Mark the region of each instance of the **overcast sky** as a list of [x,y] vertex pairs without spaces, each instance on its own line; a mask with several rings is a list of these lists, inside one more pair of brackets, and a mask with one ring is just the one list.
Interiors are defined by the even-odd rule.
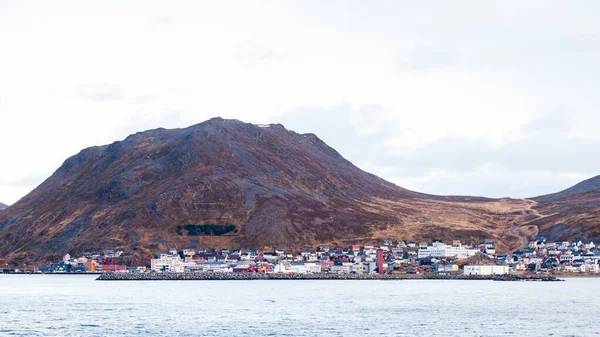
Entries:
[[600,173],[600,19],[600,2],[594,1],[226,1],[69,1],[0,1],[0,201],[11,204],[29,192],[60,166],[65,159],[86,147],[110,143],[138,131],[160,127],[184,127],[218,116],[256,123],[283,123],[289,130],[314,133],[358,166],[406,188],[434,194],[482,195],[492,197],[530,197],[560,190]]

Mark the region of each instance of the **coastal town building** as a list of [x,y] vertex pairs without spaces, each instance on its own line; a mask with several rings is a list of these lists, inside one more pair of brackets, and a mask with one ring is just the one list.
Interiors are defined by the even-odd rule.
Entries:
[[464,267],[464,275],[475,275],[479,276],[494,275],[503,275],[509,273],[509,267],[505,265],[468,265]]
[[429,245],[420,245],[417,256],[419,259],[432,257],[437,258],[453,258],[460,259],[467,258],[473,256],[482,251],[479,249],[467,249],[461,246],[459,242],[456,242],[452,245],[445,245],[440,242]]
[[[65,254],[60,262],[37,268],[37,272],[50,273],[104,272],[201,273],[257,273],[312,274],[326,273],[337,274],[372,274],[376,273],[435,274],[491,275],[513,273],[600,274],[600,249],[592,242],[548,242],[544,237],[539,237],[527,244],[523,249],[508,253],[497,254],[492,240],[486,240],[478,244],[469,243],[463,244],[458,240],[452,240],[449,245],[437,239],[430,243],[384,240],[376,244],[372,243],[330,246],[323,245],[313,249],[304,249],[296,252],[277,249],[270,251],[246,250],[235,250],[195,247],[185,247],[179,250],[174,247],[165,252],[157,254],[157,258],[151,260],[148,270],[144,267],[128,267],[120,262],[125,253],[121,251],[107,250],[103,253],[86,252],[76,258],[69,254]],[[467,263],[461,270],[460,264]]]
[[168,253],[163,253],[159,254],[158,259],[151,259],[151,270],[155,272],[175,272],[177,273],[184,272],[184,262],[178,254],[176,250],[174,251],[172,250]]

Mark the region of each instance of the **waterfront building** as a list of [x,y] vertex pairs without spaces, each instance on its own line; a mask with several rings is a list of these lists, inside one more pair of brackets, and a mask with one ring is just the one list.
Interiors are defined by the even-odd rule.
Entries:
[[180,273],[184,272],[184,263],[180,256],[179,256],[175,250],[175,254],[169,253],[163,253],[159,255],[158,259],[151,259],[151,270],[155,272],[175,272]]
[[321,273],[322,269],[320,264],[316,263],[304,263],[305,267],[308,273]]
[[122,265],[120,265],[114,261],[107,261],[106,263],[100,266],[97,266],[104,272],[126,272],[127,270],[126,266]]
[[384,273],[384,262],[383,251],[382,249],[378,249],[377,252],[377,267],[379,275]]
[[85,261],[84,265],[90,273],[91,272],[95,272],[97,271],[98,263],[94,260],[90,260],[86,262]]
[[481,276],[490,275],[503,275],[509,273],[509,267],[505,265],[468,265],[464,267],[464,275],[483,275]]

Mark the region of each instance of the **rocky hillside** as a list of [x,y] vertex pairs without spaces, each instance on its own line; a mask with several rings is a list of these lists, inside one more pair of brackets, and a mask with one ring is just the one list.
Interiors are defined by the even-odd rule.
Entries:
[[538,219],[528,224],[537,228],[533,229],[551,240],[568,239],[576,239],[600,241],[600,176],[597,176],[558,193],[532,198],[538,203],[533,209],[542,215]]
[[389,238],[410,240],[453,239],[472,240],[497,239],[499,251],[518,247],[529,233],[518,226],[531,220],[534,201],[505,199],[499,200],[468,197],[441,197],[425,195],[404,189],[359,169],[313,134],[300,134],[287,130],[281,125],[258,126],[237,121],[216,118],[184,129],[158,129],[135,134],[109,145],[89,148],[70,158],[50,177],[32,192],[0,214],[0,259],[14,263],[55,260],[63,254],[106,249],[121,249],[129,255],[130,263],[146,262],[154,254],[171,246],[264,248],[269,247],[299,249],[323,243],[344,244]]
[[0,202],[0,210],[3,210],[7,208],[8,207],[7,205]]
[[[418,194],[405,190],[357,168],[312,134],[298,134],[276,124],[265,127],[217,118],[185,129],[168,130],[160,129],[143,132],[106,146],[88,148],[70,158],[49,178],[0,217],[0,256],[34,259],[64,252],[119,247],[136,254],[149,255],[172,244],[193,244],[200,241],[211,246],[232,246],[259,247],[268,245],[290,247],[325,241],[338,237],[369,236],[372,223],[385,223],[390,216],[356,202],[378,198],[389,200],[419,198]],[[226,233],[203,231],[208,224],[235,229]]]

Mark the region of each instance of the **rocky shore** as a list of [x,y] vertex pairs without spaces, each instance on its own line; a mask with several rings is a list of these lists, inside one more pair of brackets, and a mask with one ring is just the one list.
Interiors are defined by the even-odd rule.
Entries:
[[96,279],[102,281],[183,281],[188,280],[192,281],[207,280],[417,280],[421,279],[440,280],[484,280],[507,281],[563,281],[551,275],[500,275],[491,276],[455,275],[421,274],[281,274],[273,273],[269,274],[263,273],[104,273]]
[[561,281],[565,281],[564,279],[560,279],[553,275],[547,274],[541,274],[537,275],[529,274],[518,275],[514,274],[510,274],[508,275],[497,275],[492,279],[495,281],[543,281],[550,282]]

